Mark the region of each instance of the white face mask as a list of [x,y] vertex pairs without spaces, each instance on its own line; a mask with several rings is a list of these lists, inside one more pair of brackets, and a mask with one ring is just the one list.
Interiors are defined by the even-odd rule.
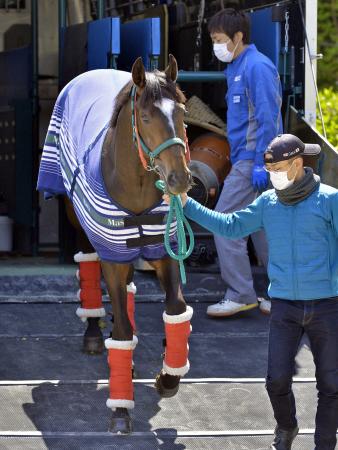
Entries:
[[290,167],[287,171],[278,171],[280,172],[273,171],[269,171],[270,177],[271,182],[274,188],[278,190],[283,190],[287,188],[293,184],[295,179],[296,175],[290,180],[289,180],[287,175],[289,171],[293,165],[293,162]]
[[231,62],[233,59],[235,51],[239,43],[239,41],[236,45],[233,51],[231,53],[228,49],[227,44],[229,40],[225,43],[214,43],[213,45],[213,49],[214,53],[217,58],[218,59],[223,62]]

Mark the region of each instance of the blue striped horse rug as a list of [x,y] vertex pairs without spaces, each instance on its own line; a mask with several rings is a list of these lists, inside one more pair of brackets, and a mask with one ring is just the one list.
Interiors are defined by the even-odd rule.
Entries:
[[[109,69],[89,71],[72,80],[60,93],[56,102],[49,126],[41,160],[37,188],[45,193],[45,199],[62,193],[69,196],[82,227],[101,260],[122,263],[130,262],[139,257],[149,260],[160,259],[167,255],[163,242],[165,227],[165,219],[169,207],[162,201],[140,215],[136,215],[114,202],[106,192],[101,170],[101,151],[114,107],[114,101],[118,93],[131,79],[131,73]],[[173,222],[170,231],[171,241],[176,242],[176,222]],[[129,151],[138,151],[133,148]]]

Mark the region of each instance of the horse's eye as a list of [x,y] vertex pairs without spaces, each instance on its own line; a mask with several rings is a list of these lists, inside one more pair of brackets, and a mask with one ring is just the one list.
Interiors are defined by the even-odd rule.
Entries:
[[146,123],[149,123],[149,117],[147,115],[143,114],[141,116],[142,121]]

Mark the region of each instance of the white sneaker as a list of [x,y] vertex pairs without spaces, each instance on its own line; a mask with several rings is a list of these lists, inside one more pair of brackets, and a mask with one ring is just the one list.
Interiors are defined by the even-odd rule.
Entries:
[[264,314],[269,315],[271,311],[271,301],[266,299],[262,297],[259,297],[258,299],[260,311]]
[[246,304],[242,304],[234,302],[228,299],[224,299],[219,302],[215,304],[208,306],[207,311],[207,315],[213,317],[224,317],[231,316],[235,314],[240,312],[249,310],[257,307],[259,303]]

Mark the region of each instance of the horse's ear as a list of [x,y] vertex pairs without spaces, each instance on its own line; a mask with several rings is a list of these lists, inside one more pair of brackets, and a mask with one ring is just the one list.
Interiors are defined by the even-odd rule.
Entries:
[[137,87],[142,88],[145,86],[146,82],[145,69],[141,57],[138,57],[134,63],[132,67],[132,78],[134,83]]
[[169,54],[169,64],[165,70],[165,72],[167,79],[169,79],[174,82],[176,82],[178,74],[178,67],[177,62],[175,58],[172,54]]

